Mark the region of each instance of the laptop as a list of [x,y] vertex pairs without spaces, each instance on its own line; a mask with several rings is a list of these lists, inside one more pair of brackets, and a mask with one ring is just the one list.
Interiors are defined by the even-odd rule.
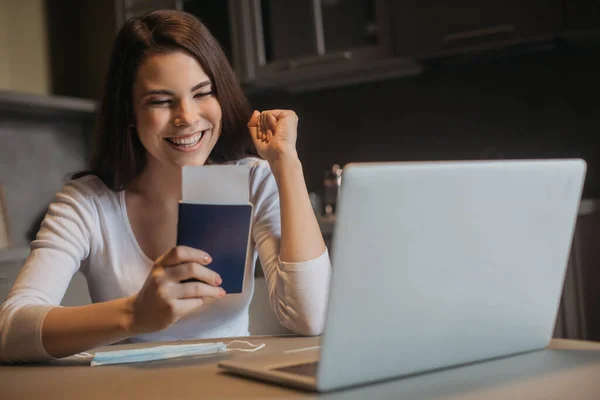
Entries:
[[553,335],[586,169],[585,161],[578,159],[554,160],[520,160],[356,163],[345,166],[331,251],[332,271],[325,326],[319,349],[277,354],[236,357],[219,363],[220,368],[239,375],[303,389],[323,392],[546,348]]

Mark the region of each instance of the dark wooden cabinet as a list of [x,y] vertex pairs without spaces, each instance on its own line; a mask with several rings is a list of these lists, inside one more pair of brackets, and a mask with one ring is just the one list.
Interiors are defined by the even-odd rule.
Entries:
[[69,0],[46,0],[46,27],[48,34],[48,50],[51,80],[51,91],[52,95],[58,95],[99,100],[102,95],[111,50],[117,27],[117,23],[115,15],[115,5],[112,1],[96,0],[77,1]]
[[570,256],[565,277],[563,292],[558,313],[554,337],[582,340],[600,341],[600,302],[598,295],[600,288],[600,249],[597,242],[600,235],[600,202],[596,199],[583,199],[580,208],[573,237]]
[[234,50],[234,40],[232,27],[233,23],[230,8],[236,6],[228,1],[220,0],[209,0],[191,1],[187,0],[182,2],[181,9],[198,17],[209,30],[219,43],[224,51],[230,63],[235,67],[238,63],[237,56]]
[[184,0],[114,0],[115,6],[117,25],[119,28],[129,17],[143,15],[144,13],[161,9],[176,9],[181,8],[182,2]]
[[412,57],[426,57],[466,50],[473,48],[508,44],[559,33],[563,25],[562,0],[509,0],[501,1],[479,0],[457,0],[450,2],[427,0],[390,1],[395,50],[397,56]]
[[600,0],[564,0],[565,28],[568,31],[594,29],[600,29]]
[[[335,86],[342,86],[350,81],[375,80],[383,76],[402,75],[406,63],[394,60],[388,10],[389,0],[239,0],[233,17],[237,22],[237,35],[240,65],[237,69],[240,73],[240,80],[249,87],[260,88],[282,88],[293,91],[312,90]],[[405,72],[411,74],[415,69],[412,64]]]
[[499,55],[506,49],[510,53],[517,44],[520,51],[553,47],[547,44],[553,39],[600,29],[600,0],[457,0],[450,2],[427,0],[105,0],[76,1],[72,0],[47,0],[48,4],[53,89],[53,93],[98,99],[100,95],[112,41],[116,32],[127,18],[157,9],[176,9],[186,11],[200,18],[221,44],[239,80],[249,92],[266,89],[280,89],[292,91],[310,91],[419,74],[428,61],[449,55],[484,51]]
[[320,89],[325,87],[342,86],[351,82],[369,81],[420,72],[419,68],[407,60],[394,60],[389,22],[388,0],[153,0],[118,0],[125,16],[136,15],[154,8],[163,8],[184,10],[198,17],[209,29],[221,44],[240,81],[248,90],[274,88],[298,91]]

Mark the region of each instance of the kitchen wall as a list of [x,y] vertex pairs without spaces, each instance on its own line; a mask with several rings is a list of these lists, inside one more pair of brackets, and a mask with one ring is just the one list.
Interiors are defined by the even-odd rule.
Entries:
[[370,161],[536,157],[582,157],[589,162],[584,197],[600,197],[598,166],[600,144],[600,62],[593,57],[600,47],[581,49],[568,46],[555,51],[473,63],[430,67],[421,76],[340,89],[301,94],[269,93],[250,95],[252,106],[258,109],[292,107],[299,115],[299,153],[303,160],[309,191],[322,191],[323,171],[334,163],[346,163],[352,161]]
[[48,65],[48,51],[46,27],[46,17],[44,0],[0,0],[0,89],[41,94],[48,94],[50,90],[50,79]]
[[29,231],[33,228],[37,231],[38,218],[44,213],[57,192],[60,191],[69,174],[86,168],[89,151],[89,145],[95,119],[94,112],[95,104],[90,101],[70,99],[60,99],[44,96],[0,91],[0,182],[4,191],[13,247],[28,246],[30,239]]

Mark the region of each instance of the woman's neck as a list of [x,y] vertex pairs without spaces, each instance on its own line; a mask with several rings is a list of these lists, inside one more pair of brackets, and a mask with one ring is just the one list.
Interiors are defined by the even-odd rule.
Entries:
[[180,202],[182,194],[182,173],[181,168],[174,166],[158,165],[149,163],[143,171],[132,183],[128,189],[129,193],[134,193],[141,196],[145,199],[152,202],[156,201],[161,202]]

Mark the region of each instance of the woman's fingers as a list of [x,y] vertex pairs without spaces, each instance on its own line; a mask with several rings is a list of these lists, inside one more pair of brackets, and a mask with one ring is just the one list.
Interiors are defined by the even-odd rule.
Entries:
[[175,298],[180,299],[192,299],[208,297],[221,298],[227,293],[222,288],[209,285],[203,282],[189,282],[185,283],[177,284],[172,286],[173,290],[173,294]]
[[261,133],[259,129],[259,122],[260,112],[256,110],[252,113],[252,114],[247,126],[249,130],[251,137],[260,140],[260,137]]
[[249,129],[253,129],[257,127],[258,123],[258,119],[260,115],[260,112],[256,110],[254,110],[248,123],[247,126]]
[[273,109],[260,112],[255,110],[252,115],[248,124],[249,130],[253,138],[264,143],[269,143],[273,138],[277,130],[278,123],[281,123],[284,119],[286,125],[293,126],[294,130],[298,120],[298,116],[293,110],[277,109]]
[[212,260],[209,254],[201,250],[186,246],[175,246],[162,256],[157,259],[155,263],[165,267],[182,264],[182,263],[193,262],[204,265],[209,264]]
[[261,139],[264,141],[267,141],[268,139],[268,128],[265,124],[265,117],[266,113],[264,112],[262,112],[260,116],[260,124],[259,124],[262,135]]
[[269,142],[271,139],[275,130],[277,120],[269,111],[265,111],[260,114],[259,121],[259,126],[262,133],[261,139],[265,142]]
[[264,139],[263,138],[263,133],[261,123],[262,114],[259,114],[257,121],[257,133],[258,131],[257,138],[260,140]]
[[179,265],[166,267],[165,271],[171,281],[178,282],[193,280],[201,281],[213,286],[219,286],[222,282],[222,280],[218,273],[211,270],[205,266],[197,263],[184,263]]
[[267,113],[266,122],[269,129],[268,131],[271,138],[276,130],[277,124],[277,119],[271,113]]
[[283,117],[290,113],[295,114],[291,111],[287,110],[271,110],[260,112],[255,109],[247,125],[252,136],[264,143],[268,143],[272,138],[276,131],[278,116]]

